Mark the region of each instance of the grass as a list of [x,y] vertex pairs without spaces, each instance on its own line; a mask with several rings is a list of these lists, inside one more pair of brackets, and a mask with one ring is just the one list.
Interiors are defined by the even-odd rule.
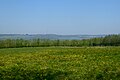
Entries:
[[0,49],[0,80],[14,80],[12,79],[21,80],[111,80],[120,80],[120,47],[79,47],[81,48],[75,47],[64,47],[66,48],[60,47],[49,47],[47,48],[34,47],[30,48],[16,48]]

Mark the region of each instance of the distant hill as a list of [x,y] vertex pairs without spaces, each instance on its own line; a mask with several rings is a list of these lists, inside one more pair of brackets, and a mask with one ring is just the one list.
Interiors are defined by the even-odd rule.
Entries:
[[88,39],[98,37],[103,37],[106,35],[63,35],[49,34],[0,34],[0,40],[7,39],[22,39],[20,38],[28,40],[33,39],[39,38],[42,39],[46,39],[57,40],[55,39],[64,40],[75,40]]

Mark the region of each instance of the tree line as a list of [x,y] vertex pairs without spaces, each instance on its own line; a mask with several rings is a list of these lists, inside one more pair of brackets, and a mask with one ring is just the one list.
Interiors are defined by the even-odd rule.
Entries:
[[18,39],[12,39],[0,40],[0,48],[11,48],[26,47],[43,47],[58,46],[69,46],[73,47],[77,46],[75,47],[90,46],[120,46],[120,34],[116,35],[108,35],[104,37],[98,38],[87,39],[79,40],[56,40],[42,39],[34,39],[30,40]]

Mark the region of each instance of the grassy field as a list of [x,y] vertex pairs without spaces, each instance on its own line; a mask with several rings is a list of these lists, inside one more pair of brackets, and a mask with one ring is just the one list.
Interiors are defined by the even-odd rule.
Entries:
[[0,80],[14,80],[12,79],[19,80],[111,80],[120,80],[120,47],[80,47],[82,48],[74,47],[50,47],[48,48],[32,47],[30,48],[12,48],[0,49]]

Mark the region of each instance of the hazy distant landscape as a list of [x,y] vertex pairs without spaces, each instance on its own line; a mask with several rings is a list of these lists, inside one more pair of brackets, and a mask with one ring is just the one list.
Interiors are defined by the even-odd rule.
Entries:
[[105,35],[63,35],[49,34],[0,34],[0,40],[9,39],[23,39],[27,40],[34,39],[39,39],[37,38],[42,39],[58,40],[76,40],[89,39],[94,38],[105,37]]

